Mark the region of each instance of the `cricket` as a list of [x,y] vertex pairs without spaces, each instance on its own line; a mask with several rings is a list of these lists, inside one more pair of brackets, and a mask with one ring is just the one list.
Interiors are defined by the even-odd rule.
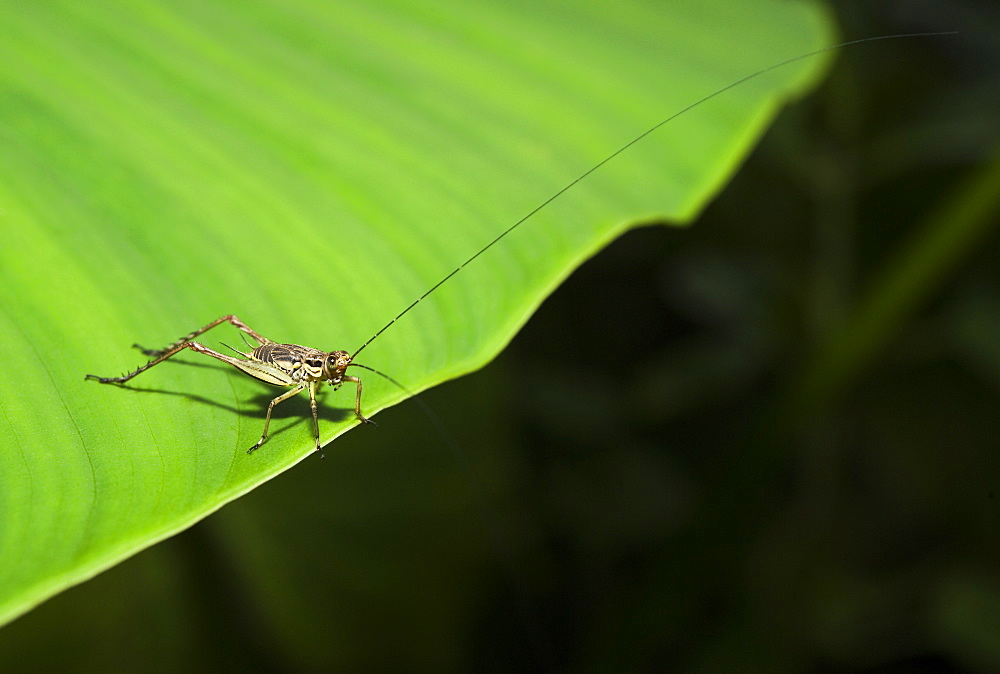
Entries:
[[[385,373],[354,361],[363,350],[423,300],[471,263],[551,203],[606,164],[671,121],[731,89],[771,71],[810,57],[862,43],[893,39],[950,35],[954,32],[935,32],[876,36],[844,42],[805,53],[771,65],[737,80],[670,115],[623,145],[567,184],[489,242],[418,297],[358,348],[352,352],[341,350],[326,351],[294,344],[275,342],[254,330],[234,314],[225,315],[190,333],[160,350],[146,349],[136,344],[132,346],[153,359],[129,373],[116,377],[105,377],[89,374],[84,378],[104,384],[121,385],[186,349],[220,360],[263,382],[290,389],[273,398],[268,406],[260,439],[246,451],[249,455],[267,441],[269,424],[274,407],[304,391],[308,392],[312,414],[315,449],[322,456],[320,440],[317,395],[325,383],[336,391],[346,383],[355,385],[354,413],[359,422],[376,426],[362,411],[362,380],[347,373],[348,368],[357,367],[381,376],[405,392],[410,393],[400,382]],[[225,345],[237,355],[231,356],[214,350],[194,340],[211,329],[226,322],[241,331],[249,351],[244,351]],[[256,345],[246,340],[247,335]]]

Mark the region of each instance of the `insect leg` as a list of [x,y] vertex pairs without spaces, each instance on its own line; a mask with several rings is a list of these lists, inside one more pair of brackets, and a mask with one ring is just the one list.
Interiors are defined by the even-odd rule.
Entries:
[[129,373],[118,377],[101,377],[91,374],[86,375],[85,379],[92,379],[104,384],[113,383],[117,384],[124,383],[148,369],[187,348],[213,357],[231,364],[243,364],[244,362],[213,350],[197,342],[187,341],[181,341],[160,352],[160,355],[144,365]]
[[193,348],[195,345],[202,346],[195,342],[190,342],[180,343],[180,342],[160,352],[158,356],[144,365],[129,373],[118,377],[101,377],[91,374],[86,374],[85,379],[92,379],[104,384],[111,383],[123,383],[181,351],[186,348]]
[[147,356],[154,357],[158,357],[190,341],[221,323],[227,322],[252,337],[260,343],[264,344],[271,341],[259,334],[234,315],[227,315],[221,317],[197,330],[192,332],[173,343],[159,350],[153,349],[146,349],[137,344],[133,344],[133,347],[138,349]]
[[320,453],[320,458],[325,458],[320,446],[317,402],[315,397],[317,385],[317,382],[312,382],[309,387],[309,393],[311,409],[314,423],[314,435],[316,446],[316,451]]
[[[301,384],[296,387],[278,396],[270,402],[266,415],[264,427],[262,435],[259,441],[249,449],[247,451],[248,454],[259,448],[266,440],[268,436],[267,433],[273,408],[278,404],[302,391],[305,388],[305,384]],[[315,402],[314,404],[314,420],[315,418]],[[318,438],[317,440],[317,449],[318,447]],[[317,439],[318,437],[318,429],[317,431]]]
[[364,423],[370,424],[377,427],[377,424],[364,416],[361,411],[362,383],[360,378],[352,376],[344,376],[342,380],[356,383],[357,385],[355,412],[358,419]]

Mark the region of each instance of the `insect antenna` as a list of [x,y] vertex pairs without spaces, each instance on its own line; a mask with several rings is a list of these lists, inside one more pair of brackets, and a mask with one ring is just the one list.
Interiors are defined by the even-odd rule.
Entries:
[[767,73],[807,58],[853,45],[870,42],[893,39],[955,35],[958,31],[940,31],[886,35],[863,38],[849,41],[807,52],[771,65],[743,77],[713,92],[677,111],[635,137],[581,174],[534,208],[435,284],[404,309],[399,314],[380,329],[350,356],[352,360],[394,323],[411,310],[420,302],[477,258],[540,211],[593,173],[625,151],[663,126],[684,114],[729,90]]
[[518,571],[509,542],[498,517],[484,495],[486,491],[482,479],[455,438],[441,419],[423,399],[394,378],[372,367],[352,362],[348,367],[358,367],[376,374],[387,380],[408,395],[412,401],[416,402],[425,416],[444,439],[467,480],[467,487],[477,504],[481,521],[489,539],[490,544],[503,562],[504,570],[530,632],[536,654],[547,658],[551,649],[548,637],[540,622],[538,609],[520,581]]
[[467,458],[456,441],[440,418],[423,399],[396,379],[387,374],[366,365],[351,362],[347,367],[357,367],[374,373],[387,380],[405,393],[418,404],[425,415],[431,423],[442,435],[460,461],[468,468]]
[[[394,378],[387,374],[369,366],[351,362],[348,367],[357,367],[374,373],[384,378],[408,395],[420,408],[429,421],[441,435],[468,477],[470,490],[477,496],[484,519],[487,523],[490,530],[495,529],[492,525],[495,519],[480,496],[483,492],[482,485],[467,456],[441,419],[421,397]],[[499,538],[496,534],[493,538]]]
[[416,394],[414,393],[394,378],[380,371],[365,365],[351,362],[347,367],[358,367],[374,373],[384,378],[392,383],[410,396],[415,398]]
[[[579,175],[539,204],[438,281],[408,305],[352,353],[350,357],[352,361],[369,345],[401,318],[412,310],[423,300],[467,266],[558,198],[630,148],[672,121],[716,97],[751,80],[788,65],[820,54],[863,43],[895,39],[955,35],[957,31],[939,31],[886,35],[857,39],[818,49],[784,60],[746,75],[686,106],[668,116],[639,134]],[[418,404],[433,426],[439,431],[458,461],[465,469],[470,488],[477,494],[481,493],[481,482],[455,439],[427,403],[394,378],[369,366],[351,362],[348,367],[358,367],[381,376],[400,389]],[[477,498],[483,519],[495,547],[502,552],[509,572],[513,575],[513,565],[508,549],[502,543],[503,538],[496,525],[496,520],[483,498]],[[522,595],[522,607],[530,609],[526,613],[533,614],[530,599]],[[536,624],[535,634],[540,634],[540,627]]]

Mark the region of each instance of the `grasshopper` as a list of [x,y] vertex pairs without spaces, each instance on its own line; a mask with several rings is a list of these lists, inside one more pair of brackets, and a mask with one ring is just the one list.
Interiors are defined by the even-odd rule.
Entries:
[[[259,448],[267,439],[270,419],[274,407],[304,390],[308,390],[313,420],[316,449],[321,454],[316,393],[325,382],[337,390],[345,382],[356,384],[355,414],[362,423],[375,424],[361,413],[362,381],[358,378],[345,373],[348,366],[366,367],[351,363],[352,355],[345,351],[326,352],[300,345],[276,343],[255,331],[235,315],[225,315],[194,331],[160,350],[145,349],[137,344],[133,346],[154,359],[127,374],[117,377],[102,377],[90,374],[85,377],[106,384],[122,384],[170,357],[187,349],[221,360],[266,383],[292,388],[273,399],[268,406],[261,438],[248,450],[248,454]],[[234,357],[212,350],[193,339],[226,321],[259,343],[249,353],[230,348],[244,359]]]
[[[218,359],[264,382],[291,389],[272,399],[266,413],[263,432],[259,440],[247,450],[248,454],[262,446],[267,439],[270,419],[275,406],[303,391],[308,391],[313,421],[315,449],[322,456],[320,440],[316,394],[325,382],[337,390],[345,383],[356,384],[354,414],[361,423],[376,425],[361,412],[362,388],[361,378],[347,374],[348,367],[358,367],[382,376],[405,392],[410,392],[395,379],[373,368],[353,362],[359,353],[420,302],[469,264],[533,216],[604,165],[669,122],[728,90],[775,69],[818,54],[865,42],[890,39],[950,35],[954,32],[932,32],[879,36],[849,41],[805,53],[754,72],[710,94],[669,116],[637,136],[580,175],[505,230],[422,294],[353,353],[337,350],[328,352],[300,345],[274,342],[255,331],[235,315],[225,315],[194,331],[160,350],[151,350],[132,345],[153,359],[130,373],[117,377],[105,377],[89,374],[85,377],[106,384],[123,384],[143,372],[186,349]],[[247,343],[251,350],[247,352],[228,347],[242,358],[232,357],[209,348],[193,339],[223,323],[228,323],[257,342],[256,346]]]

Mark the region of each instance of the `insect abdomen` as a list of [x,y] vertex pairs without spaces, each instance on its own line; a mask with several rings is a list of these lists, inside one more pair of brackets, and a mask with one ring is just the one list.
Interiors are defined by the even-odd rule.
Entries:
[[262,344],[253,349],[252,354],[253,358],[264,362],[273,363],[272,354],[275,348],[283,346],[285,345],[282,345],[271,342],[271,343]]

